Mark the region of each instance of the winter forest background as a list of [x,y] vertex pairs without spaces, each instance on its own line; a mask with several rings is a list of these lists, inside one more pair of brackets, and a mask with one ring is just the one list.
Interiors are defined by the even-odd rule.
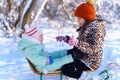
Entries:
[[[77,34],[75,31],[77,27],[78,23],[77,25],[76,19],[73,14],[76,7],[77,6],[81,3],[85,1],[86,0],[0,0],[0,80],[39,80],[39,76],[37,76],[33,74],[29,67],[25,58],[21,53],[21,52],[17,50],[16,46],[20,39],[21,33],[24,32],[24,28],[25,24],[29,24],[34,25],[38,27],[43,30],[42,31],[44,36],[44,43],[55,40],[55,36],[60,35],[64,35],[68,34],[69,35],[73,35],[77,36]],[[106,69],[107,65],[110,63],[115,63],[120,64],[120,25],[119,27],[120,21],[120,0],[95,0],[95,5],[97,12],[97,17],[103,18],[106,22],[106,25],[107,33],[105,38],[104,53],[103,61],[99,69],[95,72],[91,73],[87,75],[87,73],[84,73],[82,77],[86,76],[88,77],[84,80],[101,80],[103,79],[100,79],[105,77],[105,75],[99,75],[100,72]],[[113,64],[109,68],[109,75],[112,76],[112,80],[120,80],[120,67],[117,66]],[[58,80],[58,76],[54,76],[52,77],[45,77],[45,80]]]

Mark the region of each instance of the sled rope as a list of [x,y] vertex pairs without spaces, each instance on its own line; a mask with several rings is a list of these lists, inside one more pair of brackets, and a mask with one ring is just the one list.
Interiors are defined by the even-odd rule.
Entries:
[[111,76],[111,80],[112,79],[112,75],[109,74],[109,70],[108,69],[111,65],[115,65],[119,67],[120,69],[120,65],[116,63],[111,62],[111,63],[108,64],[106,68],[106,69],[99,73],[99,75],[107,74],[106,75],[106,76],[104,80],[109,80]]
[[112,65],[114,64],[115,65],[119,67],[120,69],[120,65],[116,63],[112,63],[114,62],[110,63],[109,63],[107,67],[108,68]]

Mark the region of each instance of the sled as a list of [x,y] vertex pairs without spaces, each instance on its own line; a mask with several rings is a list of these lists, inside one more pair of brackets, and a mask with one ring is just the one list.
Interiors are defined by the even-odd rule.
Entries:
[[61,70],[57,70],[52,72],[48,72],[47,74],[43,74],[43,73],[38,71],[30,61],[31,60],[29,60],[26,58],[31,69],[33,73],[40,76],[40,80],[42,80],[42,76],[49,76],[60,75],[60,80],[62,80],[62,74]]

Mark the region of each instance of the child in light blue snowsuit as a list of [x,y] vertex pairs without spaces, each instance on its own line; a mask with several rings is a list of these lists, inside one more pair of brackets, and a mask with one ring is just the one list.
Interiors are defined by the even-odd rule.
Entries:
[[42,44],[43,40],[43,38],[41,34],[37,29],[37,27],[34,27],[26,29],[26,31],[22,36],[21,40],[18,45],[18,48],[26,58],[30,60],[35,67],[39,72],[44,72],[44,70],[51,71],[57,70],[59,69],[65,64],[73,62],[73,58],[71,54],[67,55],[67,50],[55,51],[57,52],[50,53],[51,58],[52,56],[52,61],[51,63],[48,59],[48,53],[44,51],[44,44]]

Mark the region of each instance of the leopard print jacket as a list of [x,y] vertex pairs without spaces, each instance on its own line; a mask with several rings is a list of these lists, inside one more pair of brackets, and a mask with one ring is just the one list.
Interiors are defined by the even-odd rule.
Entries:
[[105,33],[106,35],[105,23],[104,21],[100,21],[96,20],[97,21],[94,21],[90,24],[86,26],[85,25],[85,29],[83,33],[82,34],[80,30],[79,32],[78,41],[77,47],[78,45],[78,49],[79,49],[85,54],[87,54],[87,56],[85,56],[80,60],[83,62],[87,65],[90,69],[95,70],[100,66],[102,60],[103,54],[103,48]]

